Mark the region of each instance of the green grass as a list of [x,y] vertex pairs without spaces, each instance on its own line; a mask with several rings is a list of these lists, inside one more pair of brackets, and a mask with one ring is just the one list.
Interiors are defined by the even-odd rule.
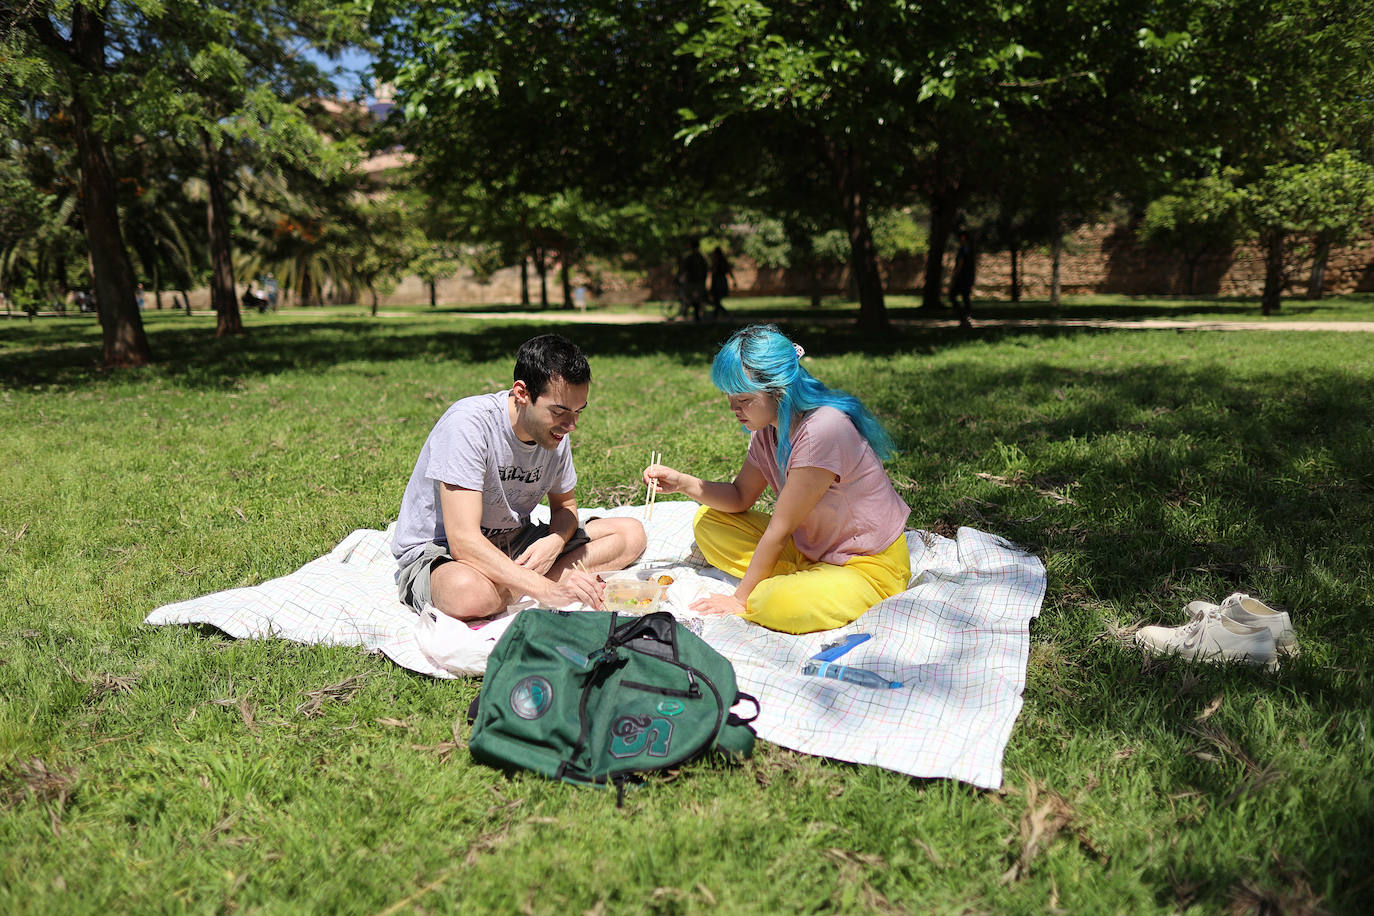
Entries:
[[[0,913],[457,911],[466,913],[1091,912],[1368,911],[1374,903],[1371,607],[1374,603],[1374,360],[1367,334],[906,328],[874,340],[780,302],[818,377],[857,392],[886,420],[905,451],[890,467],[917,525],[946,533],[965,523],[1009,537],[1043,556],[1051,578],[1043,616],[1035,623],[1025,705],[1006,752],[1007,787],[998,793],[825,761],[765,745],[743,766],[694,765],[632,793],[619,811],[611,794],[495,772],[470,762],[461,718],[479,683],[430,681],[353,649],[233,641],[214,631],[140,624],[158,605],[281,575],[326,552],[351,529],[388,523],[427,429],[453,398],[506,385],[514,348],[540,325],[439,315],[370,320],[358,308],[248,316],[249,336],[217,341],[206,318],[148,313],[157,366],[103,374],[94,322],[79,318],[0,322]],[[733,472],[745,445],[705,372],[723,327],[565,326],[590,353],[597,382],[577,440],[582,504],[634,502],[634,476],[651,444],[705,476]],[[1140,622],[1175,622],[1185,601],[1241,590],[1293,610],[1303,655],[1276,674],[1144,660],[1121,636]],[[1371,312],[1368,297],[1333,309]]]

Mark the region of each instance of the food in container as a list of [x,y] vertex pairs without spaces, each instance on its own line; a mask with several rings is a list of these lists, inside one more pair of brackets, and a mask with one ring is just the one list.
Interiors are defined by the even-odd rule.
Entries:
[[604,609],[624,614],[642,615],[657,610],[663,596],[664,588],[658,581],[648,581],[634,577],[617,577],[607,579],[603,597]]

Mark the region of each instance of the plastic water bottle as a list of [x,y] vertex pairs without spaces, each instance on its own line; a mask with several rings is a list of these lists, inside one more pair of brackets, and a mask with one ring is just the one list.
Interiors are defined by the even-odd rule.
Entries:
[[868,688],[883,689],[897,689],[903,686],[902,682],[889,680],[870,670],[843,665],[838,665],[823,661],[812,660],[807,662],[802,669],[802,674],[836,679]]

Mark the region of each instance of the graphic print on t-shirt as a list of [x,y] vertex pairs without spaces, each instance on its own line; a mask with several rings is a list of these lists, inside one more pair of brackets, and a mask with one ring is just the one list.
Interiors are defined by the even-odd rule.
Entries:
[[529,469],[522,468],[514,465],[503,465],[498,467],[499,476],[501,481],[506,482],[517,480],[527,484],[537,483],[542,478],[542,468],[537,466]]

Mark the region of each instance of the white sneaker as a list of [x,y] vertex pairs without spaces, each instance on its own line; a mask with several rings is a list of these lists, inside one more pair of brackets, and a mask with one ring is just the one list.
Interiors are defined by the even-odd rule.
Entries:
[[1134,638],[1138,645],[1155,654],[1165,655],[1172,654],[1201,661],[1218,661],[1231,660],[1266,666],[1271,670],[1277,666],[1275,638],[1267,627],[1242,624],[1223,615],[1219,607],[1202,610],[1196,620],[1177,628],[1150,626],[1137,631]]
[[1265,626],[1274,637],[1277,654],[1285,656],[1296,656],[1299,650],[1290,616],[1287,612],[1276,610],[1244,593],[1234,593],[1225,599],[1220,606],[1203,601],[1191,601],[1185,608],[1185,614],[1191,620],[1199,619],[1208,609],[1219,609],[1222,615],[1236,622],[1249,626]]

